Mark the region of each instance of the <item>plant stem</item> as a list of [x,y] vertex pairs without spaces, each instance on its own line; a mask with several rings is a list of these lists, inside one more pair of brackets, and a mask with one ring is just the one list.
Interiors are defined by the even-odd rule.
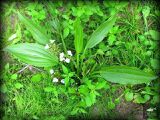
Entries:
[[95,63],[92,68],[90,72],[93,72],[95,69],[97,65],[97,63]]
[[85,48],[82,55],[81,54],[82,57],[80,63],[81,69],[82,67],[84,58],[86,50],[86,46]]
[[76,58],[77,56],[77,72],[79,75],[79,54],[78,52]]
[[[85,56],[86,48],[86,46],[83,52],[82,56]],[[82,60],[83,60],[83,59],[82,58]]]
[[67,53],[66,45],[63,38],[62,34],[60,34],[60,35],[62,42],[65,53]]
[[146,18],[144,18],[144,20],[146,32],[148,32],[148,23]]

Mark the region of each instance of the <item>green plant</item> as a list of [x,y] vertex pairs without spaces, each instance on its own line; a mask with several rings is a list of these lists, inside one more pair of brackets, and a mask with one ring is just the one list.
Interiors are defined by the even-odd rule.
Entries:
[[[59,53],[60,60],[58,60],[57,53],[51,52],[52,45],[55,41],[50,39],[45,32],[40,29],[34,22],[29,19],[18,13],[18,16],[20,20],[27,28],[31,33],[37,43],[22,43],[14,45],[7,46],[4,50],[10,53],[22,61],[28,64],[39,67],[44,67],[44,69],[50,69],[55,66],[55,73],[51,69],[51,75],[54,74],[53,83],[58,84],[56,85],[63,86],[59,90],[55,88],[49,86],[44,89],[44,91],[49,93],[53,93],[58,100],[59,94],[63,93],[70,99],[74,101],[79,101],[75,103],[75,105],[71,113],[75,114],[79,112],[86,113],[84,108],[89,107],[95,103],[97,96],[101,96],[98,91],[101,89],[106,89],[107,85],[105,80],[109,81],[113,83],[117,83],[125,85],[145,84],[149,84],[152,80],[156,78],[154,74],[147,73],[134,67],[120,66],[113,66],[109,67],[105,64],[99,64],[99,62],[95,60],[96,54],[90,54],[96,49],[95,47],[106,37],[108,32],[112,29],[115,23],[117,18],[116,14],[112,15],[109,19],[100,25],[92,34],[86,42],[84,42],[84,37],[83,28],[81,24],[81,20],[78,18],[75,20],[73,28],[74,28],[74,48],[75,54],[73,57],[72,51],[67,51],[66,40],[65,42],[66,35],[63,35],[63,30],[55,26],[60,26],[57,20],[54,24],[54,29],[61,40],[63,45],[63,49],[64,53]],[[133,98],[133,94],[127,91],[127,95],[126,99],[130,102]],[[115,106],[111,99],[107,106],[112,109],[115,107]],[[135,97],[141,99],[137,93]],[[110,45],[113,41],[110,36]],[[17,84],[18,88],[23,87],[19,84]],[[148,95],[144,98],[148,100]],[[92,52],[91,48],[95,48]],[[31,81],[35,81],[33,77]],[[65,84],[65,86],[62,85]]]

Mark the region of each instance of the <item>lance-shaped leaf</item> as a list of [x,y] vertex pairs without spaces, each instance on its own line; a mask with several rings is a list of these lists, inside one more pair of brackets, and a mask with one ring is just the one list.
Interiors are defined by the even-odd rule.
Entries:
[[18,16],[20,20],[26,27],[31,33],[34,39],[39,43],[43,45],[47,44],[48,43],[50,39],[47,34],[44,30],[45,30],[41,25],[41,27],[36,24],[32,21],[26,17],[22,15],[18,12]]
[[107,34],[111,29],[115,23],[116,19],[116,15],[115,15],[111,17],[106,21],[99,26],[92,34],[86,45],[85,49],[90,48],[92,48],[102,41]]
[[77,18],[74,24],[74,29],[75,33],[74,34],[75,38],[74,39],[74,43],[77,54],[81,52],[83,49],[83,29],[81,25],[80,19]]
[[108,81],[115,83],[124,84],[137,84],[148,83],[152,80],[156,78],[157,77],[149,73],[147,73],[139,69],[134,67],[120,66],[112,66],[110,67],[106,67],[101,70],[100,73],[101,76]]
[[12,45],[5,48],[4,51],[6,51],[10,53],[19,59],[28,64],[29,64],[40,67],[48,67],[56,65],[58,63],[58,59],[57,56],[54,55],[44,48],[45,47],[36,43],[22,43],[20,44]]

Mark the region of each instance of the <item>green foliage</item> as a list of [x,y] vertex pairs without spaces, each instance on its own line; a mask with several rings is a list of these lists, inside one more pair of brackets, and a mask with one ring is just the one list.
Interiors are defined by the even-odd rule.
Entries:
[[160,64],[158,59],[151,59],[151,66],[155,69],[159,69],[159,66]]
[[137,68],[132,67],[120,66],[113,66],[111,67],[107,67],[103,68],[100,72],[101,76],[107,80],[114,83],[127,84],[134,84],[132,85],[137,84],[147,83],[152,82],[150,81],[154,79],[157,78],[153,75],[149,73],[144,72],[140,70]]
[[149,30],[149,34],[150,34],[152,39],[155,40],[160,40],[160,32],[153,30]]
[[61,75],[64,77],[64,83],[67,88],[72,84],[74,83],[74,80],[71,78],[73,77],[75,73],[74,72],[70,72],[67,67],[66,68],[63,64],[62,67],[62,69],[64,74]]
[[[3,22],[6,28],[1,31],[5,34],[1,37],[6,47],[4,50],[10,53],[21,61],[9,58],[9,64],[6,64],[0,78],[4,80],[1,91],[6,94],[5,113],[4,119],[43,119],[47,120],[54,119],[70,119],[69,116],[82,116],[77,119],[92,119],[98,117],[98,119],[103,119],[109,116],[116,119],[116,111],[122,110],[116,105],[123,103],[132,104],[131,102],[141,105],[149,105],[154,108],[159,102],[159,82],[155,74],[157,74],[159,69],[159,51],[158,47],[159,33],[157,26],[156,18],[158,22],[159,11],[149,3],[144,2],[142,7],[141,2],[123,2],[113,1],[100,3],[96,1],[87,1],[67,2],[63,1],[53,2],[43,2],[37,1],[33,3],[24,2],[7,4],[6,11]],[[30,64],[25,66],[19,62]],[[6,52],[3,57],[6,58]],[[16,12],[18,7],[18,12]]]
[[43,45],[47,44],[48,43],[50,39],[47,34],[42,27],[43,26],[39,26],[35,23],[29,19],[23,16],[18,12],[18,16],[20,20],[27,28],[32,34],[33,38],[39,43]]
[[36,74],[32,76],[31,81],[36,82],[40,82],[42,78],[42,75],[40,74]]
[[20,83],[16,83],[15,86],[16,90],[17,89],[23,88],[23,85]]
[[150,12],[150,7],[149,6],[145,6],[143,10],[142,9],[142,13],[145,19],[146,18],[149,16]]
[[74,27],[75,31],[74,29],[75,33],[75,38],[74,42],[75,48],[77,54],[81,53],[81,52],[83,49],[83,28],[82,27],[79,19],[76,19],[75,24],[74,22]]
[[11,77],[11,79],[16,80],[18,76],[17,74],[13,74]]
[[47,92],[53,92],[54,90],[54,88],[52,87],[48,87],[44,88],[44,91]]
[[134,97],[134,102],[137,103],[146,103],[150,98],[150,96],[148,95],[141,96],[140,94],[135,94]]
[[44,9],[43,10],[44,6],[44,5],[40,3],[36,2],[32,3],[29,3],[26,7],[26,11],[27,9],[26,13],[31,16],[34,21],[38,22],[46,19],[46,13]]
[[125,95],[125,99],[128,101],[132,101],[133,99],[133,95],[135,95],[131,92],[127,92]]
[[115,23],[116,19],[116,15],[112,16],[106,21],[97,28],[93,33],[87,43],[85,49],[90,48],[92,48],[102,41],[104,38],[105,36],[106,38],[107,33],[108,33]]
[[107,107],[109,109],[114,109],[115,108],[115,104],[112,100],[108,102]]
[[19,58],[21,60],[26,63],[30,63],[29,64],[41,67],[50,67],[56,65],[57,65],[58,61],[58,58],[47,50],[45,50],[45,48],[41,45],[39,45],[35,43],[20,43],[22,44],[13,45],[6,47],[4,50],[11,53],[15,56]]

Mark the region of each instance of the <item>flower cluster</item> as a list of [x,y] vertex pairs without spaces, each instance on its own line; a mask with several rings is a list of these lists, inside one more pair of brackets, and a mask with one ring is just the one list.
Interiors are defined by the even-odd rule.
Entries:
[[[50,48],[49,44],[46,44],[45,47],[45,49],[49,49]],[[52,45],[55,41],[56,40],[50,40],[50,42]]]
[[[56,78],[53,78],[52,82],[55,83],[57,83],[59,81],[58,78],[54,77]],[[63,78],[60,82],[63,84],[65,84],[65,82]]]
[[[60,57],[59,55],[60,61],[63,61],[67,63],[70,63],[70,59],[69,58],[65,58],[65,54],[63,53],[64,52],[60,53]],[[67,53],[69,56],[73,56],[71,51],[69,50],[68,49]]]
[[[70,63],[70,59],[64,56],[66,55],[62,52],[62,54],[61,52],[59,57],[61,62],[62,61],[63,61],[67,63]],[[59,81],[63,84],[65,84],[65,80],[63,79],[59,80],[58,78],[54,77],[52,81],[54,83],[58,83]],[[69,56],[73,56],[72,52],[69,50],[67,52],[68,57]],[[52,69],[49,70],[51,71],[49,71],[51,75],[52,75],[56,72]],[[49,49],[50,47],[49,43],[48,45],[47,43],[45,46],[45,49]],[[50,40],[50,44],[53,44],[55,41],[56,40]]]
[[[59,82],[58,78],[54,77],[52,81],[54,83],[58,83]],[[53,69],[50,69],[50,74],[53,75],[55,73]],[[63,78],[60,82],[63,84],[65,84],[65,82]]]

